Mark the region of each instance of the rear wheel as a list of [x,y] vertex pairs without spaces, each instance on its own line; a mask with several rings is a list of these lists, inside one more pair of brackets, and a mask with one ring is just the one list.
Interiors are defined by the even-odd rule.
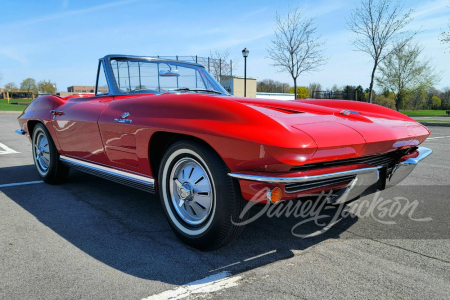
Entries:
[[70,169],[62,164],[59,159],[59,154],[53,141],[48,131],[43,124],[37,124],[34,128],[32,138],[32,152],[35,166],[39,175],[45,183],[54,184],[65,182]]
[[159,185],[160,197],[170,225],[177,236],[185,243],[201,250],[212,250],[220,247],[230,242],[240,234],[245,226],[236,226],[231,222],[244,222],[240,215],[246,202],[242,198],[238,183],[228,176],[229,170],[226,165],[216,153],[207,147],[191,141],[179,141],[170,146],[165,153],[161,163],[158,179]]

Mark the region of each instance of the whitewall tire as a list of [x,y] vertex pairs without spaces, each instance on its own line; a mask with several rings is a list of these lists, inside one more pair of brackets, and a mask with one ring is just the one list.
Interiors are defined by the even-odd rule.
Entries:
[[214,151],[206,145],[191,141],[179,141],[168,147],[161,162],[158,179],[160,198],[170,225],[177,236],[184,242],[189,245],[202,250],[210,250],[218,248],[230,242],[238,236],[244,227],[234,225],[231,220],[236,222],[245,204],[240,193],[239,184],[227,175],[229,171],[228,167]]

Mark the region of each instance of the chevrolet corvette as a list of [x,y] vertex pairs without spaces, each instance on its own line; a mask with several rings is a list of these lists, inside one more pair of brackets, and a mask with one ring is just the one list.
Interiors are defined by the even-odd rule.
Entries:
[[427,128],[399,112],[377,105],[354,101],[313,99],[285,101],[243,98],[230,95],[200,64],[148,57],[121,55],[107,55],[98,61],[95,94],[79,94],[62,97],[51,95],[42,96],[33,101],[18,119],[21,128],[16,132],[29,138],[32,145],[32,153],[37,172],[46,183],[53,184],[63,183],[67,179],[70,167],[151,193],[158,193],[168,221],[175,234],[188,245],[204,250],[216,249],[235,239],[244,228],[234,222],[244,218],[241,214],[248,200],[273,204],[326,191],[333,191],[326,200],[338,204],[396,185],[409,175],[417,164],[431,153],[430,149],[418,146],[431,134]]

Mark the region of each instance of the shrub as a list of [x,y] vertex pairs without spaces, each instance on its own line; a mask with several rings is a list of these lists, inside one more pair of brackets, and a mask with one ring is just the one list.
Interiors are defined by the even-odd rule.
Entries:
[[440,109],[441,105],[441,101],[442,102],[440,98],[436,96],[432,96],[431,101],[431,105],[433,109]]
[[[310,93],[308,88],[306,87],[301,86],[297,87],[297,99],[304,99],[308,98]],[[294,89],[293,87],[289,89],[290,94],[291,93],[294,93]]]
[[381,95],[376,95],[374,98],[373,103],[395,110],[396,108],[395,101],[394,97],[391,97],[394,95],[389,95],[389,97],[385,97],[382,93]]

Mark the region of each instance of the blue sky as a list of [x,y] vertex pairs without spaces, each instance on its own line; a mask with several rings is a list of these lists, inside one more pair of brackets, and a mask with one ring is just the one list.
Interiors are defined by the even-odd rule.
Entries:
[[[108,54],[159,55],[191,55],[208,56],[210,50],[231,48],[232,58],[241,58],[241,50],[246,46],[250,51],[247,68],[247,75],[261,79],[269,78],[293,84],[287,73],[279,73],[268,58],[266,48],[272,37],[275,12],[286,13],[289,6],[300,5],[309,16],[317,16],[318,31],[326,42],[326,54],[331,58],[320,72],[302,75],[298,81],[300,85],[307,85],[311,82],[319,82],[325,87],[348,85],[361,85],[365,88],[369,86],[372,63],[367,55],[353,51],[350,42],[351,35],[345,28],[345,18],[357,1],[332,1],[328,0],[298,1],[267,1],[263,0],[231,1],[142,1],[137,0],[115,1],[47,1],[14,1],[0,0],[2,15],[0,19],[0,72],[4,75],[0,86],[12,81],[19,85],[22,80],[30,76],[38,80],[49,79],[57,83],[58,90],[65,91],[69,85],[94,85],[98,58]],[[405,7],[416,7],[415,20],[411,26],[417,28],[421,26],[423,31],[416,37],[425,47],[425,55],[432,57],[443,75],[437,88],[450,87],[450,50],[439,42],[439,33],[447,27],[450,14],[450,0],[418,1],[406,1]],[[243,60],[241,59],[237,75],[243,75]]]

